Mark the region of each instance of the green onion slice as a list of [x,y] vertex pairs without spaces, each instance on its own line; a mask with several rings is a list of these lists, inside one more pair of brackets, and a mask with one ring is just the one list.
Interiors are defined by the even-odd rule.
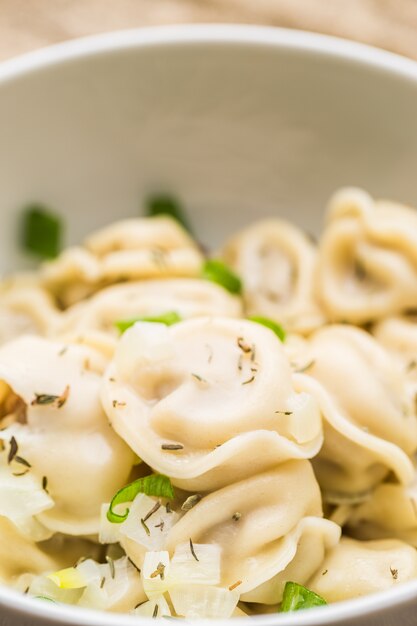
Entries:
[[240,278],[220,260],[216,259],[208,259],[203,266],[202,277],[220,285],[230,292],[236,294],[240,294],[242,290],[242,282]]
[[125,486],[116,493],[111,502],[107,514],[107,519],[113,523],[122,523],[127,517],[129,513],[128,507],[123,514],[116,514],[113,509],[116,505],[125,503],[132,502],[139,493],[143,493],[149,496],[164,497],[172,500],[175,496],[174,490],[170,480],[167,476],[160,474],[153,474],[140,478]]
[[270,319],[265,317],[259,316],[252,316],[248,318],[251,321],[261,324],[270,329],[274,332],[281,342],[284,342],[286,337],[286,333],[284,329],[281,325]]
[[303,586],[294,582],[287,582],[285,586],[281,607],[281,612],[295,611],[320,606],[326,605],[327,603],[322,597]]
[[146,203],[146,212],[148,216],[168,215],[181,224],[190,234],[192,231],[190,224],[179,202],[172,196],[165,194],[151,196]]
[[30,253],[46,259],[56,257],[60,251],[62,236],[62,220],[40,205],[32,205],[24,209],[22,227],[22,246],[24,250]]
[[123,333],[137,322],[141,321],[146,322],[161,323],[170,326],[183,320],[177,312],[173,311],[169,311],[158,316],[139,316],[134,318],[123,320],[119,320],[115,322],[115,325],[121,333]]
[[34,599],[37,599],[54,603],[57,603],[56,600],[53,599],[49,597],[41,595],[37,595],[39,596],[34,596]]

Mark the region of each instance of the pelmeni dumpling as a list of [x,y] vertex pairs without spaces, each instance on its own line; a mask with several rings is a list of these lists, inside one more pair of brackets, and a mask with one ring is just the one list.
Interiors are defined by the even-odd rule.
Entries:
[[413,398],[403,379],[401,369],[397,367],[388,353],[366,332],[353,327],[336,325],[320,330],[311,338],[308,351],[303,357],[309,366],[303,374],[294,374],[294,382],[301,389],[316,396],[324,418],[324,444],[313,464],[320,484],[330,502],[344,502],[346,496],[361,499],[364,493],[380,482],[391,469],[401,483],[412,482],[414,473],[413,465],[409,457],[417,448],[417,421],[414,410]]
[[86,330],[97,330],[112,334],[119,335],[115,322],[142,316],[157,316],[169,312],[176,312],[183,318],[211,315],[219,315],[229,317],[242,317],[242,306],[240,298],[231,294],[223,288],[209,281],[196,279],[176,279],[162,279],[131,282],[112,286],[103,289],[86,301],[78,303],[68,309],[63,316],[63,321],[60,332],[82,332]]
[[84,248],[78,247],[68,248],[55,260],[44,264],[42,270],[43,282],[58,297],[62,304],[67,306],[84,298],[95,291],[101,286],[117,282],[147,278],[194,277],[200,275],[203,258],[198,246],[176,220],[166,216],[129,219],[114,223],[93,234],[86,240]]
[[54,304],[52,296],[38,284],[33,275],[21,278],[10,279],[0,283],[0,345],[21,335],[30,333],[46,336],[52,334],[61,322],[61,313]]
[[391,539],[362,542],[343,537],[337,546],[333,548],[325,559],[316,574],[306,585],[320,595],[328,602],[337,602],[389,589],[404,582],[417,578],[417,551],[412,547],[400,541]]
[[413,392],[417,392],[417,319],[416,315],[408,315],[406,316],[388,318],[377,323],[372,329],[372,333],[377,341],[391,354],[403,371],[403,376]]
[[8,583],[14,577],[28,572],[36,574],[40,574],[46,571],[56,568],[57,564],[53,557],[44,552],[33,540],[21,534],[14,524],[5,517],[0,516],[0,531],[1,535],[0,548],[0,583]]
[[1,536],[0,549],[0,583],[12,584],[16,588],[22,591],[27,590],[34,576],[42,574],[73,565],[80,558],[89,555],[93,558],[98,558],[101,547],[88,540],[77,537],[66,537],[62,535],[56,535],[50,539],[41,543],[37,543],[29,537],[21,533],[12,522],[4,516],[0,516],[0,532]]
[[[320,492],[309,461],[289,461],[265,473],[254,476],[210,494],[206,496],[172,527],[167,538],[167,549],[172,553],[177,546],[191,541],[195,544],[214,544],[221,547],[221,585],[228,588],[238,582],[236,589],[241,595],[242,600],[272,604],[280,601],[286,577],[284,571],[287,567],[298,582],[305,582],[319,566],[327,549],[337,544],[340,536],[340,528],[335,524],[322,518]],[[298,549],[304,557],[296,562]]]
[[346,515],[346,524],[350,534],[362,539],[381,538],[390,538],[394,537],[405,541],[417,548],[417,475],[411,485],[403,485],[391,482],[383,483],[376,488],[363,503],[350,508]]
[[243,278],[243,292],[245,304],[248,315],[266,316],[283,324],[286,329],[296,332],[307,333],[324,323],[324,317],[313,295],[314,279],[316,263],[316,248],[310,239],[300,230],[288,222],[277,219],[270,219],[256,223],[234,236],[225,246],[222,253],[224,259]]
[[[4,428],[0,435],[11,472],[28,472],[44,485],[55,505],[38,514],[36,519],[49,529],[71,535],[98,533],[101,502],[110,500],[116,490],[126,483],[133,463],[133,454],[112,430],[100,405],[99,396],[100,377],[95,368],[96,353],[88,347],[73,345],[68,346],[33,336],[24,336],[5,345],[0,350],[1,407]],[[26,464],[20,463],[19,458],[25,460]]]
[[347,188],[341,190],[334,195],[329,204],[327,225],[320,241],[318,261],[317,293],[329,319],[359,324],[402,312],[417,305],[417,214],[412,208],[386,201],[375,201],[365,192],[359,189]]
[[101,395],[104,409],[114,429],[143,460],[156,471],[168,475],[175,484],[188,490],[211,490],[272,467],[290,458],[309,458],[316,455],[322,443],[321,419],[315,399],[305,393],[297,393],[292,385],[290,367],[281,343],[272,331],[254,322],[215,317],[184,321],[168,328],[161,324],[137,323],[122,335],[113,360],[106,373]]

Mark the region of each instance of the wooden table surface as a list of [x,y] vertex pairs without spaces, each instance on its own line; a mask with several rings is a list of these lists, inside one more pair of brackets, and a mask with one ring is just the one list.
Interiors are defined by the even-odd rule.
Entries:
[[372,44],[417,59],[417,0],[0,0],[0,60],[47,45],[88,34],[156,24],[202,22],[237,22],[275,25],[327,33]]

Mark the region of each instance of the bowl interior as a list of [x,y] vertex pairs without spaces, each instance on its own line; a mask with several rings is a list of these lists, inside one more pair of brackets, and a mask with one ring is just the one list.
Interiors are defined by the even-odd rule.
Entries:
[[375,194],[417,204],[417,189],[414,178],[417,154],[417,72],[412,62],[397,60],[391,55],[324,37],[251,27],[185,27],[106,35],[56,47],[17,63],[9,62],[0,69],[0,153],[2,229],[0,235],[0,265],[10,270],[20,261],[15,247],[16,211],[27,202],[40,200],[66,216],[69,242],[75,242],[95,227],[115,219],[141,213],[141,200],[153,191],[167,190],[182,199],[204,241],[215,245],[244,224],[266,215],[282,215],[315,233],[320,229],[324,205],[334,189],[342,185],[360,185]]

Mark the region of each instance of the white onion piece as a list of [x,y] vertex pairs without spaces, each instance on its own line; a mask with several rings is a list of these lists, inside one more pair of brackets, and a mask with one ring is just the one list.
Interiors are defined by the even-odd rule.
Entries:
[[214,544],[194,544],[193,548],[198,558],[198,562],[192,554],[189,543],[184,543],[177,546],[171,561],[170,571],[169,575],[173,584],[216,585],[220,583],[221,571],[221,546]]
[[107,518],[107,513],[109,509],[109,503],[105,503],[101,505],[100,519],[99,536],[99,542],[103,544],[107,544],[118,543],[120,540],[120,524],[110,522]]
[[160,508],[147,518],[145,523],[149,530],[149,536],[142,524],[141,520],[146,518],[157,502],[158,501],[144,494],[138,494],[130,507],[128,518],[123,523],[119,524],[119,531],[122,543],[130,557],[129,547],[130,543],[126,543],[125,539],[131,540],[140,546],[147,550],[161,550],[164,546],[167,533],[179,518],[178,514],[174,512],[167,513],[165,505],[161,505]]
[[[171,612],[168,604],[166,600],[162,594],[156,594],[151,598],[132,611],[130,613],[143,617],[158,617],[171,616]],[[157,610],[155,607],[158,606]]]
[[42,575],[40,576],[35,576],[32,581],[29,587],[28,594],[33,597],[37,597],[40,596],[48,598],[57,602],[68,604],[77,604],[83,592],[83,589],[61,589],[51,580]]
[[148,551],[145,556],[142,569],[142,579],[145,592],[149,597],[154,594],[161,594],[168,590],[170,583],[170,562],[169,553],[166,551]]
[[103,575],[101,565],[95,561],[91,559],[87,559],[79,564],[76,568],[85,580],[85,587],[92,583],[99,583]]
[[[146,597],[141,582],[140,576],[137,570],[129,561],[127,557],[123,557],[113,562],[112,566],[108,564],[97,565],[101,576],[97,579],[92,568],[91,572],[93,579],[85,589],[78,603],[79,606],[110,611],[126,611],[134,607],[138,602],[145,601]],[[87,561],[79,566],[91,567],[91,564],[86,566]]]
[[206,618],[210,619],[229,618],[233,614],[239,600],[239,593],[236,591],[229,591],[228,589],[210,586],[192,585],[179,585],[171,589],[170,596],[174,607],[177,614],[187,618]]
[[116,352],[115,357],[116,368],[123,378],[129,379],[135,377],[135,372],[146,366],[152,365],[153,367],[157,367],[159,363],[170,359],[176,356],[168,328],[165,324],[159,323],[141,322],[137,322],[132,328],[131,332],[125,332],[119,342],[119,347]]
[[[50,532],[45,529],[38,521],[33,519],[34,516],[54,506],[54,502],[42,487],[40,481],[29,472],[25,475],[21,476],[14,476],[8,466],[0,466],[0,515],[5,516],[16,525],[22,533],[36,540],[42,540],[50,536]],[[21,470],[24,471],[24,465]]]

